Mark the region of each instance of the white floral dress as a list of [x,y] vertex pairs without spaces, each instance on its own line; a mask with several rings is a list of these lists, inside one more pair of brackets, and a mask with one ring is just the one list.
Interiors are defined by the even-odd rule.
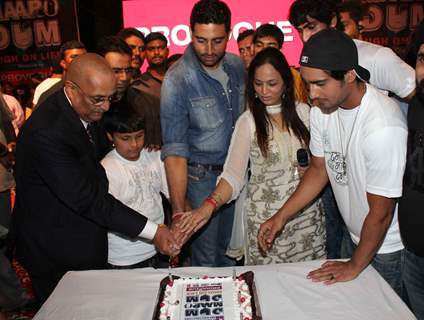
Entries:
[[[300,180],[294,171],[293,162],[296,158],[296,151],[303,146],[293,133],[283,132],[275,126],[270,130],[269,150],[267,158],[263,157],[257,143],[253,115],[247,110],[239,119],[234,132],[228,156],[221,177],[227,180],[233,188],[233,199],[237,198],[242,186],[243,180],[249,158],[251,174],[247,187],[247,198],[245,204],[245,210],[247,226],[246,249],[246,264],[267,264],[304,261],[318,259],[324,259],[326,255],[325,246],[325,220],[319,199],[309,205],[286,224],[282,232],[278,235],[266,256],[262,255],[258,246],[257,237],[260,225],[276,213],[295,190]],[[309,107],[304,104],[297,104],[297,111],[303,122],[309,127]]]

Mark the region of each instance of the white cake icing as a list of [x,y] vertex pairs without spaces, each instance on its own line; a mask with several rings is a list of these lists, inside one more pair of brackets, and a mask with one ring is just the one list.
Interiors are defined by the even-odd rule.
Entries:
[[208,278],[206,277],[201,279],[181,278],[175,280],[167,285],[165,291],[163,300],[160,305],[160,312],[159,319],[162,320],[252,320],[251,297],[248,286],[243,278],[234,280],[230,277],[214,278]]

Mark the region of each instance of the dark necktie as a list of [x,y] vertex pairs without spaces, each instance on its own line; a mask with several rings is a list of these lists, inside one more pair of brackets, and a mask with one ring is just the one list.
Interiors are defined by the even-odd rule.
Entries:
[[87,127],[86,128],[87,134],[91,143],[95,146],[95,125],[92,123],[88,123]]

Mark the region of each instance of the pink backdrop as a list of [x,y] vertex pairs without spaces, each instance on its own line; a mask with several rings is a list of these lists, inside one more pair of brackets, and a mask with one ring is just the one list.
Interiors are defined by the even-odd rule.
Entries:
[[[196,1],[192,0],[123,0],[124,27],[136,27],[145,34],[154,31],[162,32],[166,35],[170,42],[170,54],[183,52],[186,46],[190,42],[189,29],[189,20],[191,9]],[[238,34],[248,28],[256,29],[257,26],[266,23],[271,23],[275,24],[281,28],[285,35],[285,42],[283,48],[283,52],[291,65],[298,65],[298,60],[302,46],[296,30],[290,24],[287,18],[290,5],[293,1],[289,0],[285,1],[281,0],[267,0],[265,5],[260,1],[236,0],[225,0],[232,12],[232,31],[230,41],[227,48],[229,52],[238,53],[236,39]]]

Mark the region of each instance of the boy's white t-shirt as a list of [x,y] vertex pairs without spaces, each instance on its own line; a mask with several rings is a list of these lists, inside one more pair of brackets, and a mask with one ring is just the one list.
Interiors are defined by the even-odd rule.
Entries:
[[[407,129],[406,120],[394,101],[372,86],[367,84],[365,94],[362,99],[360,106],[351,110],[344,110],[340,108],[334,112],[327,114],[323,113],[318,107],[313,107],[310,114],[311,130],[310,150],[315,157],[324,157],[327,173],[339,208],[354,243],[358,244],[363,224],[369,210],[367,199],[367,193],[384,196],[390,198],[396,198],[402,196],[402,180],[405,167],[407,143]],[[393,219],[378,253],[388,253],[397,251],[403,248],[399,231],[396,205]],[[346,157],[346,176],[343,175],[343,156]]]
[[[114,149],[107,154],[101,163],[105,169],[109,183],[109,193],[129,207],[145,216],[150,220],[158,224],[163,223],[164,219],[164,215],[160,193],[161,191],[167,198],[169,195],[163,163],[160,159],[160,151],[149,152],[143,149],[137,161],[129,161],[124,158]],[[154,245],[150,242],[141,238],[129,238],[123,235],[112,232],[108,232],[108,262],[113,265],[122,266],[131,265],[149,259],[157,253]]]

